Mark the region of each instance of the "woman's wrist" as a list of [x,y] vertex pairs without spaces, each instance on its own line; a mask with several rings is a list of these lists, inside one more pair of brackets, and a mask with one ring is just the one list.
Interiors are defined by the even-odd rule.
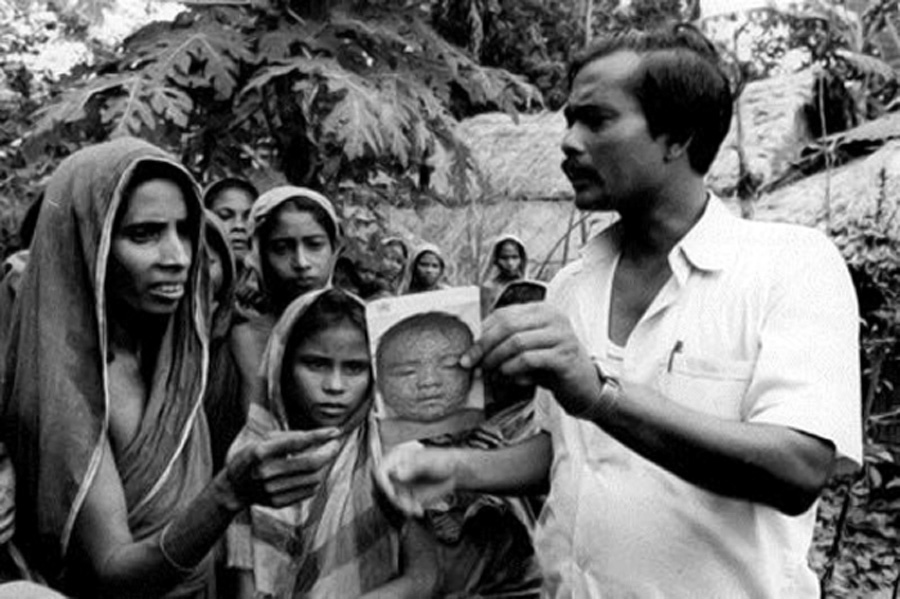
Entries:
[[224,509],[234,514],[236,514],[246,509],[247,503],[236,488],[226,467],[213,478],[211,489],[214,500]]

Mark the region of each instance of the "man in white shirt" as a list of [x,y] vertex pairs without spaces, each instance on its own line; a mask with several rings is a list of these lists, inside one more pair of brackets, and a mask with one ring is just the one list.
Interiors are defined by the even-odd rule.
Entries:
[[580,209],[618,211],[621,220],[588,243],[582,258],[555,277],[544,305],[515,306],[497,312],[485,322],[483,335],[460,360],[465,367],[477,365],[539,384],[553,394],[538,399],[538,416],[545,433],[512,448],[489,452],[466,450],[406,450],[389,456],[379,474],[384,490],[399,506],[414,514],[448,488],[517,493],[550,482],[549,494],[535,543],[545,576],[547,597],[818,598],[817,582],[806,561],[814,523],[816,497],[837,464],[861,461],[857,305],[848,273],[835,247],[821,233],[800,227],[743,221],[731,215],[705,188],[703,179],[730,124],[732,98],[713,46],[692,27],[681,25],[664,31],[626,34],[589,47],[571,66],[563,167],[572,182]]

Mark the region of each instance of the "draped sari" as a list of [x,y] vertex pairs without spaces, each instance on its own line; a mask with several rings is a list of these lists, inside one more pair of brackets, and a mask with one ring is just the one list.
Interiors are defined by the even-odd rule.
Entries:
[[[50,584],[73,594],[89,594],[77,556],[70,555],[73,528],[97,474],[109,434],[112,394],[108,363],[110,356],[105,285],[115,217],[136,167],[148,162],[181,186],[193,226],[190,235],[196,249],[201,244],[202,210],[193,179],[177,161],[151,144],[132,138],[122,138],[78,151],[62,162],[48,183],[31,250],[30,262],[24,273],[6,354],[3,387],[3,431],[17,472],[17,543]],[[199,273],[200,259],[191,264],[185,296],[167,323],[148,385],[144,415],[132,441],[113,455],[124,492],[132,536],[136,542],[156,534],[201,491],[211,478],[208,430],[202,407],[207,368],[207,317]],[[211,559],[207,559],[166,597],[204,597],[211,588]]]
[[[380,450],[371,413],[372,396],[370,392],[366,399],[348,419],[342,429],[340,451],[329,469],[326,479],[314,496],[292,506],[278,509],[254,506],[234,523],[228,532],[228,560],[231,567],[253,571],[256,597],[284,599],[294,598],[339,599],[357,597],[387,582],[398,574],[399,539],[396,526],[389,518],[389,511],[377,501],[372,476],[374,461]],[[254,441],[264,439],[270,432],[289,430],[281,387],[287,342],[294,325],[325,289],[304,294],[288,306],[272,333],[261,367],[266,377],[264,400],[251,404],[248,422],[232,447],[232,453]],[[302,402],[304,397],[290,399]]]

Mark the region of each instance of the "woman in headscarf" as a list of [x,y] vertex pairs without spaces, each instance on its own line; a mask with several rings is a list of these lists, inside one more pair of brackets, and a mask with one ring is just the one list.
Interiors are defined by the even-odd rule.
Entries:
[[328,199],[313,190],[291,186],[281,186],[264,193],[253,206],[251,213],[253,249],[249,262],[251,267],[259,274],[260,294],[254,306],[241,309],[243,321],[235,326],[231,335],[234,352],[240,369],[244,387],[242,394],[245,407],[260,393],[259,365],[272,329],[287,305],[297,297],[309,291],[322,288],[330,283],[342,242],[342,229],[334,207]]
[[229,447],[246,421],[246,410],[241,399],[241,378],[230,339],[234,309],[234,302],[236,270],[227,236],[220,220],[214,214],[208,213],[205,229],[205,255],[209,280],[208,290],[210,310],[210,353],[209,380],[205,394],[204,407],[210,430],[213,466],[214,471],[222,467]]
[[205,191],[203,195],[203,203],[205,208],[215,214],[220,220],[226,233],[226,237],[233,253],[239,273],[243,267],[243,261],[251,250],[250,219],[251,208],[260,194],[255,186],[248,180],[236,177],[230,177],[214,181]]
[[440,249],[434,244],[425,243],[413,255],[410,265],[410,281],[406,293],[415,293],[438,290],[448,288],[448,286],[443,280],[446,269],[446,262]]
[[398,295],[402,292],[402,288],[406,277],[410,251],[407,243],[400,237],[392,236],[384,239],[381,244],[382,250],[381,272],[387,284],[391,295]]
[[492,247],[490,255],[490,268],[496,269],[495,274],[481,288],[482,315],[486,316],[505,287],[511,282],[524,279],[527,271],[527,254],[524,244],[517,236],[508,234],[498,238]]
[[271,598],[430,597],[437,580],[433,551],[425,531],[410,522],[401,538],[401,520],[376,500],[372,475],[373,463],[381,451],[372,414],[372,378],[363,301],[340,288],[329,288],[302,295],[287,308],[272,333],[262,363],[266,386],[259,402],[251,403],[248,422],[231,451],[236,451],[247,444],[289,430],[313,430],[328,426],[340,429],[340,448],[318,492],[302,502],[280,509],[254,506],[230,527],[228,538],[229,566],[242,571],[239,598]]
[[202,401],[207,380],[209,308],[201,270],[203,214],[195,183],[184,167],[158,148],[137,139],[123,138],[79,150],[61,163],[48,183],[6,353],[3,386],[3,432],[17,471],[17,541],[32,566],[53,586],[75,597],[214,598],[211,551],[235,515],[252,502],[283,505],[308,495],[337,446],[320,433],[297,433],[291,437],[265,441],[234,456],[214,478],[211,471],[209,437]]

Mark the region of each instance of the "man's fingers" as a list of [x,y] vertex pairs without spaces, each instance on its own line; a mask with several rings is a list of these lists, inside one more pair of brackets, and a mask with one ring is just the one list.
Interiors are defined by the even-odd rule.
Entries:
[[482,362],[484,356],[491,354],[496,346],[504,341],[507,337],[516,332],[539,328],[546,322],[547,316],[543,309],[536,309],[537,304],[530,305],[515,305],[502,308],[494,312],[485,320],[482,330],[482,335],[463,355],[460,360],[460,365],[464,368],[471,368]]
[[553,337],[548,330],[541,329],[533,329],[511,333],[502,340],[496,344],[490,352],[482,357],[482,367],[486,370],[495,370],[514,358],[537,351],[546,350],[556,346],[560,340]]

